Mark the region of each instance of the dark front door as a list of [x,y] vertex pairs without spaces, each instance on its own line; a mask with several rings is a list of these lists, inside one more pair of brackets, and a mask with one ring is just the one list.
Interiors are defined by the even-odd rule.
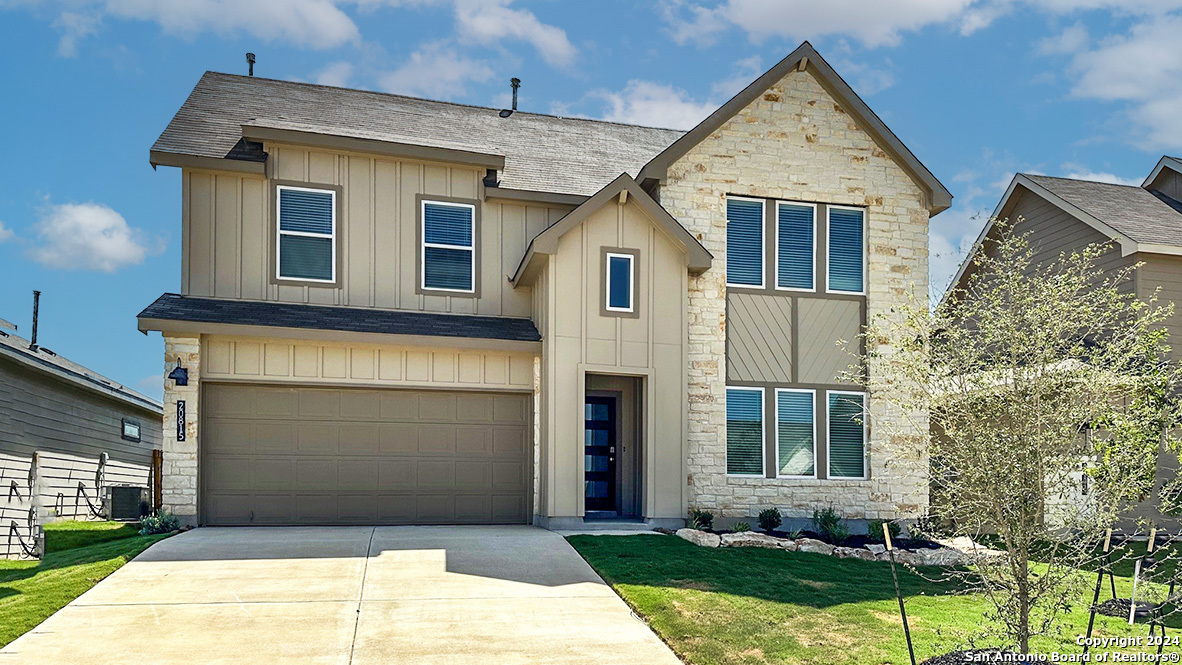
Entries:
[[586,397],[585,409],[585,511],[616,511],[616,462],[617,458],[616,445],[616,406],[615,399],[610,397]]

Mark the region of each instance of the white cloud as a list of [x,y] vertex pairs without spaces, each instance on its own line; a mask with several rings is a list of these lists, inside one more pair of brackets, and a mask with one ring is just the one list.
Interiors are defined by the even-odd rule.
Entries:
[[313,74],[313,80],[316,84],[338,87],[346,87],[352,75],[354,68],[352,64],[344,61],[329,64]]
[[1077,78],[1071,93],[1078,98],[1127,102],[1126,113],[1132,122],[1133,140],[1147,148],[1156,150],[1182,147],[1182,124],[1177,121],[1182,115],[1182,93],[1176,84],[1182,77],[1182,25],[1182,16],[1171,15],[1157,17],[1137,24],[1125,35],[1106,40],[1095,48],[1078,53],[1073,60],[1072,72]]
[[742,90],[764,72],[760,56],[756,55],[736,61],[733,74],[727,78],[714,82],[711,87],[712,94],[718,97],[729,99]]
[[1059,55],[1076,53],[1086,46],[1089,40],[1089,35],[1085,26],[1078,22],[1064,30],[1058,35],[1041,40],[1038,45],[1038,51],[1042,54]]
[[7,228],[1,221],[0,223],[0,243],[8,241],[14,238],[15,234],[12,230]]
[[162,246],[152,247],[139,229],[130,227],[122,216],[109,206],[93,203],[49,205],[35,227],[37,241],[29,250],[30,258],[50,268],[92,270],[110,273],[124,267],[141,263],[148,255],[163,250]]
[[405,64],[395,70],[379,75],[378,80],[379,86],[386,91],[402,94],[419,95],[441,99],[447,99],[464,94],[467,84],[471,82],[481,83],[493,77],[493,71],[485,62],[461,56],[446,43],[427,44],[413,53]]
[[713,102],[698,102],[691,99],[685,91],[666,84],[634,79],[628,82],[623,90],[617,92],[604,90],[594,91],[589,95],[605,100],[608,108],[602,116],[604,120],[633,124],[680,129],[692,128],[717,108]]
[[1141,184],[1142,179],[1138,178],[1125,178],[1108,172],[1082,171],[1073,171],[1064,176],[1067,178],[1120,185],[1137,186]]
[[153,374],[139,380],[133,388],[142,394],[157,400],[163,400],[164,384],[165,382],[162,374]]
[[99,17],[92,14],[68,11],[63,11],[53,23],[52,27],[58,30],[61,34],[58,45],[58,55],[62,57],[75,57],[77,53],[77,44],[83,38],[96,34],[100,21]]
[[[887,69],[862,64],[846,59],[836,62],[836,69],[841,73],[843,77],[849,80],[854,90],[860,95],[870,96],[882,91],[894,85],[896,79],[893,73]],[[893,65],[889,59],[878,60],[888,66]]]
[[574,62],[577,50],[568,39],[565,31],[555,26],[544,24],[529,10],[508,8],[510,0],[456,0],[455,11],[457,38],[481,44],[494,44],[506,39],[516,39],[530,43],[546,63],[559,67],[568,67]]

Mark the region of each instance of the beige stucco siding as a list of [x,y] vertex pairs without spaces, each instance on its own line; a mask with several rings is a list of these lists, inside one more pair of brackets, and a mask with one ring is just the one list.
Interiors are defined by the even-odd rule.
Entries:
[[691,504],[730,517],[748,517],[767,507],[777,506],[789,516],[809,516],[813,507],[832,503],[853,518],[914,516],[927,504],[926,458],[900,455],[905,445],[872,423],[904,420],[886,404],[872,398],[867,480],[805,480],[727,477],[726,472],[725,390],[726,386],[726,228],[725,199],[728,194],[865,207],[868,218],[867,316],[890,315],[892,306],[911,298],[927,300],[927,215],[925,191],[834,100],[810,71],[793,71],[672,165],[659,193],[662,205],[697,237],[714,256],[714,268],[689,280],[688,337],[688,478]]
[[[530,316],[529,291],[512,289],[505,277],[514,271],[530,239],[564,214],[568,208],[481,201],[483,170],[351,153],[318,151],[295,146],[268,145],[268,178],[186,169],[183,173],[183,210],[182,291],[187,295],[489,315]],[[275,181],[340,187],[338,231],[340,286],[284,285],[275,281],[273,206]],[[480,207],[478,235],[479,298],[418,294],[418,195],[470,199]]]
[[[681,518],[684,512],[684,474],[685,350],[686,272],[684,255],[677,245],[654,225],[634,201],[621,206],[613,199],[560,239],[556,255],[551,256],[534,286],[538,303],[534,311],[544,340],[541,405],[543,429],[542,488],[544,517],[576,517],[584,514],[583,459],[583,407],[587,374],[641,376],[648,413],[641,443],[644,470],[641,513],[648,518]],[[603,248],[636,249],[637,317],[608,316],[603,313]]]

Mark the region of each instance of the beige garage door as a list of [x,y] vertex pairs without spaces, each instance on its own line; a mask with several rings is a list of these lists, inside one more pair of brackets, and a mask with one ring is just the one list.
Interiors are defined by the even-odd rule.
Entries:
[[201,469],[202,522],[212,525],[526,523],[530,504],[530,403],[528,395],[437,391],[326,389],[321,388],[210,384],[202,392]]

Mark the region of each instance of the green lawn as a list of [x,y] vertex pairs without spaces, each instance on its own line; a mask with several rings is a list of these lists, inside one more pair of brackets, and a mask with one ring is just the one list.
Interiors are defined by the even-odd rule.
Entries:
[[[684,660],[695,665],[743,663],[842,664],[905,664],[909,662],[889,564],[756,548],[701,548],[675,537],[641,536],[573,536],[568,540],[582,555]],[[919,660],[962,647],[961,636],[977,630],[987,604],[981,597],[959,593],[950,585],[930,582],[900,567],[900,578]],[[1086,631],[1088,605],[1082,598],[1070,615],[1067,633],[1060,640],[1042,639],[1034,644],[1035,651],[1079,653],[1073,637]],[[1120,619],[1098,616],[1094,635],[1146,635],[1147,628],[1139,624],[1133,632]],[[1130,579],[1117,577],[1117,592],[1128,598]]]
[[42,561],[0,560],[0,646],[5,645],[35,626],[106,577],[152,544],[166,537],[162,535],[142,537],[122,524],[94,522],[57,522],[46,527],[48,553]]

